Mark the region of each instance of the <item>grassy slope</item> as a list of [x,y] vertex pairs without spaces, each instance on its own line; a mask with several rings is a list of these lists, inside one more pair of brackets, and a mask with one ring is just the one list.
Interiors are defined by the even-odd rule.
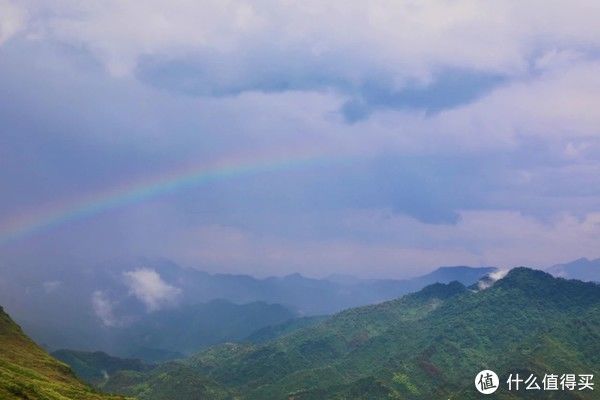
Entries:
[[112,400],[123,399],[123,397],[103,395],[96,392],[76,379],[70,368],[54,359],[26,336],[22,331],[0,307],[0,399],[56,400]]

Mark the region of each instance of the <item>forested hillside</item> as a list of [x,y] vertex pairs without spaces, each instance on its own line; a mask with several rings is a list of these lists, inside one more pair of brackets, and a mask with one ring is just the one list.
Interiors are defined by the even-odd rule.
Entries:
[[[182,373],[201,379],[212,388],[221,387],[215,399],[237,396],[242,399],[416,399],[448,398],[459,399],[479,399],[473,384],[474,376],[482,369],[494,369],[504,382],[509,373],[600,374],[600,287],[595,284],[554,278],[543,272],[518,267],[490,288],[480,291],[456,283],[432,285],[417,293],[377,305],[347,310],[321,322],[262,345],[225,345],[212,348],[184,361],[162,366],[160,373],[118,373],[106,384],[105,389],[138,395],[143,399],[159,399],[166,390],[172,390]],[[593,399],[596,393],[592,391],[545,392],[545,399]],[[526,398],[526,393],[501,390],[489,398]],[[182,392],[179,399],[193,399]]]

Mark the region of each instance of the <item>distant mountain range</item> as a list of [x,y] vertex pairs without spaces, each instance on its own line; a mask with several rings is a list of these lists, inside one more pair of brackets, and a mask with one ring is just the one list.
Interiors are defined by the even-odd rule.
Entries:
[[570,279],[576,279],[586,281],[600,282],[600,259],[590,260],[586,258],[580,258],[580,259],[564,264],[558,264],[546,270],[555,276]]
[[167,354],[183,356],[200,350],[211,345],[232,341],[242,341],[257,330],[287,322],[295,319],[298,315],[285,307],[278,304],[269,304],[262,302],[255,302],[239,305],[223,300],[214,300],[210,302],[193,305],[183,305],[175,309],[163,310],[146,315],[131,325],[114,331],[117,353],[139,358],[149,361],[160,361],[177,357],[170,356],[159,358],[153,356],[157,349]]
[[[369,280],[340,276],[323,279],[308,278],[298,274],[260,279],[246,275],[212,274],[180,266],[168,261],[140,260],[86,268],[71,268],[52,273],[52,269],[40,271],[12,269],[11,276],[0,280],[0,301],[35,340],[51,350],[65,348],[94,351],[101,350],[120,356],[142,358],[153,361],[177,358],[216,343],[239,340],[262,328],[279,324],[296,317],[330,314],[347,308],[376,303],[396,298],[432,283],[457,280],[468,286],[495,269],[491,268],[444,267],[418,278],[403,280]],[[174,332],[175,321],[189,320],[188,331],[185,335]],[[214,323],[206,323],[214,318]]]
[[[523,376],[566,373],[599,375],[600,371],[600,285],[553,277],[541,271],[517,267],[498,280],[485,278],[486,285],[473,284],[468,287],[456,281],[446,284],[436,283],[401,298],[379,304],[349,309],[328,317],[297,318],[259,330],[240,342],[214,346],[185,359],[152,365],[129,359],[121,359],[99,352],[60,351],[54,355],[73,367],[78,376],[108,392],[135,396],[140,400],[187,399],[220,400],[321,399],[416,400],[438,398],[474,400],[482,397],[473,387],[473,378],[482,368],[497,371],[503,383],[512,372]],[[42,400],[76,399],[87,400],[120,399],[95,392],[79,382],[67,368],[36,346],[0,307],[0,398]],[[505,384],[492,398],[511,399],[541,398],[555,400],[596,399],[596,391],[561,391],[537,393],[507,391]]]
[[[307,317],[331,314],[346,309],[395,299],[407,293],[415,292],[430,284],[458,281],[468,287],[496,269],[489,267],[474,268],[463,266],[443,267],[420,277],[402,280],[384,279],[363,279],[342,275],[333,275],[323,279],[308,278],[298,274],[260,279],[246,275],[212,274],[180,266],[168,261],[139,260],[134,262],[113,263],[102,267],[72,269],[53,275],[49,270],[39,274],[27,273],[26,269],[0,280],[0,300],[34,339],[50,350],[67,348],[90,351],[104,351],[121,357],[142,359],[151,363],[180,358],[215,344],[234,341],[265,341],[301,326],[307,326],[318,320]],[[548,271],[557,276],[599,281],[600,260],[579,259],[573,262],[552,267]],[[144,292],[143,279],[154,279],[147,285],[171,296],[165,299]],[[176,327],[186,320],[186,331],[181,333]],[[131,277],[141,271],[140,282],[131,282]]]
[[142,400],[174,398],[216,400],[234,399],[251,400],[289,399],[300,400],[337,399],[401,400],[458,399],[473,400],[482,398],[473,386],[474,376],[483,369],[491,369],[497,372],[503,383],[501,390],[489,398],[504,399],[542,398],[547,399],[597,399],[597,391],[560,391],[539,393],[509,392],[504,384],[511,373],[523,376],[566,373],[599,375],[600,371],[600,285],[556,278],[544,272],[517,267],[487,289],[468,288],[458,282],[431,285],[416,293],[380,304],[346,310],[307,327],[295,330],[262,344],[227,344],[213,347],[185,360],[163,364],[149,371],[118,371],[103,386],[104,390],[138,396]]
[[402,280],[386,279],[362,279],[346,276],[334,276],[323,279],[308,278],[296,273],[282,277],[272,277],[260,279],[245,275],[211,274],[193,269],[181,267],[169,262],[155,263],[152,268],[166,281],[183,291],[182,301],[191,304],[217,299],[226,299],[239,304],[257,301],[280,304],[295,310],[303,315],[317,315],[330,314],[347,308],[390,300],[435,282],[446,283],[455,279],[468,285],[474,283],[483,276],[495,270],[491,267],[472,267],[462,266],[442,267],[428,274],[415,278]]
[[92,385],[96,386],[100,386],[106,383],[110,376],[119,371],[137,371],[139,372],[148,371],[155,368],[155,364],[145,363],[138,359],[127,359],[115,357],[99,351],[93,352],[89,352],[70,350],[60,350],[50,354],[56,359],[63,362],[71,367],[75,372],[79,378]]

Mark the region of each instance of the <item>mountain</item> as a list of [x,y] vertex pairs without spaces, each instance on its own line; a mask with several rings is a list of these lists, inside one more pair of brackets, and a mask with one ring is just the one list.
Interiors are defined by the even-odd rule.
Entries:
[[447,267],[441,267],[428,274],[412,279],[410,281],[414,287],[422,288],[435,283],[449,283],[455,281],[459,282],[466,286],[468,286],[478,281],[484,276],[494,272],[497,268],[487,267],[477,267],[479,268],[464,266],[449,266]]
[[586,258],[581,258],[568,263],[555,265],[547,269],[548,272],[555,276],[570,279],[576,279],[586,281],[600,282],[600,259],[590,260]]
[[240,305],[224,300],[214,300],[210,302],[194,305],[185,305],[175,309],[163,310],[146,315],[140,320],[129,326],[118,331],[116,347],[120,354],[125,354],[129,356],[136,355],[146,360],[155,361],[146,349],[158,349],[176,354],[190,354],[214,344],[233,341],[240,341],[261,328],[279,324],[293,319],[298,315],[289,309],[278,304],[269,304],[262,302],[256,302]]
[[[296,400],[323,399],[481,399],[472,383],[479,370],[490,369],[496,371],[504,384],[510,373],[543,375],[547,373],[600,374],[600,285],[556,278],[544,272],[517,267],[486,290],[474,291],[457,282],[431,285],[416,293],[380,304],[346,310],[315,324],[263,344],[229,344],[213,347],[188,359],[163,366],[159,380],[156,371],[150,374],[136,373],[133,384],[128,383],[128,372],[117,372],[104,387],[126,394],[138,395],[140,399],[157,399],[163,384],[171,388],[181,372],[218,386],[222,395],[247,400],[292,399]],[[597,399],[595,391],[559,391],[539,393],[532,398],[558,399]],[[513,399],[530,398],[526,392],[509,392],[504,385],[491,399]],[[151,384],[154,391],[143,391]],[[182,395],[179,400],[193,399]]]
[[242,342],[260,343],[264,343],[303,328],[315,325],[328,317],[325,316],[312,316],[308,317],[304,317],[294,318],[279,324],[267,326],[256,331],[246,337]]
[[52,356],[70,366],[78,377],[84,381],[95,386],[100,386],[114,373],[121,370],[136,371],[149,371],[155,366],[143,363],[140,359],[124,359],[111,356],[103,352],[86,352],[62,349],[51,353]]
[[[85,382],[96,387],[103,387],[112,375],[120,371],[128,371],[128,373],[141,372],[146,372],[156,368],[159,372],[164,366],[149,361],[167,361],[184,358],[184,354],[162,350],[158,353],[151,352],[149,347],[138,346],[128,346],[134,348],[133,354],[143,355],[139,358],[123,358],[112,356],[100,351],[92,352],[63,349],[51,353],[52,356],[70,366],[78,377]],[[264,343],[303,328],[312,326],[326,319],[326,316],[305,317],[291,318],[282,323],[266,326],[253,332],[239,341],[246,343]],[[173,347],[178,337],[193,337],[193,331],[187,329],[188,325],[185,321],[180,320],[169,329],[175,333],[175,338],[165,337]],[[128,340],[138,340],[147,341],[152,338],[135,336]],[[254,303],[241,308],[249,308],[260,303]],[[226,307],[233,304],[220,301]],[[205,323],[211,322],[211,316],[203,315],[209,319]],[[155,329],[154,331],[161,331],[166,333],[164,329]],[[198,347],[202,348],[207,346],[204,344]],[[218,343],[225,341],[219,338]],[[239,333],[235,336],[244,336]],[[223,315],[216,318],[222,319]]]
[[239,304],[257,301],[263,301],[269,303],[281,304],[297,311],[303,315],[320,315],[331,314],[348,308],[390,300],[419,289],[429,284],[437,282],[445,283],[457,279],[468,286],[496,269],[489,267],[474,268],[470,267],[443,267],[429,274],[415,278],[402,280],[386,279],[365,279],[335,276],[324,279],[307,278],[297,273],[281,277],[271,277],[260,279],[245,275],[213,274],[169,264],[156,264],[156,270],[169,284],[182,289],[183,295],[182,302],[192,304],[218,298],[226,299]]
[[470,286],[496,270],[496,268],[489,267],[448,266],[450,267],[441,267],[425,275],[405,280],[369,280],[355,284],[355,292],[362,293],[369,293],[372,297],[375,293],[379,293],[379,301],[373,301],[362,303],[357,305],[373,304],[397,298],[405,294],[418,291],[427,286],[436,283],[449,283],[454,281],[459,282],[466,286]]
[[[85,266],[77,265],[23,266],[17,269],[0,262],[0,301],[34,340],[51,350],[66,348],[93,351],[99,350],[125,357],[143,358],[158,361],[180,357],[189,350],[197,350],[202,347],[190,346],[172,351],[157,347],[153,344],[123,349],[118,338],[137,324],[153,327],[154,323],[147,322],[154,318],[166,320],[179,318],[193,307],[221,298],[240,305],[257,302],[282,305],[303,316],[331,314],[345,309],[390,300],[419,289],[431,283],[457,280],[468,286],[490,272],[492,268],[445,267],[424,276],[405,280],[380,280],[333,276],[328,279],[312,279],[298,274],[260,279],[248,275],[214,274],[180,266],[167,260],[136,259],[132,260],[115,260],[101,265]],[[213,338],[201,346],[219,341],[238,340],[240,335],[224,336],[209,329],[198,334]],[[137,332],[155,337],[161,332]],[[253,329],[263,328],[260,324],[254,324]],[[158,297],[151,291],[158,288]],[[148,286],[150,279],[156,286]],[[169,318],[165,313],[174,313]]]
[[78,380],[68,366],[56,360],[39,347],[25,335],[19,326],[0,308],[0,399],[57,400],[75,399],[80,400],[111,400],[124,399],[122,397],[103,395],[96,392]]

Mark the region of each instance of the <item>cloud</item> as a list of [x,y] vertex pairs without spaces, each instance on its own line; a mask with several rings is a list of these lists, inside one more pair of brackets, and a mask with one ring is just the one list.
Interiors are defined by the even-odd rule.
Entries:
[[559,3],[531,2],[526,5],[515,1],[484,3],[468,0],[452,2],[426,1],[399,1],[382,0],[365,3],[350,3],[343,1],[320,1],[290,2],[267,1],[259,3],[237,0],[224,2],[211,0],[196,2],[188,0],[131,2],[109,1],[84,3],[64,0],[30,4],[32,11],[45,14],[44,28],[47,35],[69,42],[77,42],[89,47],[107,62],[125,66],[145,55],[185,55],[197,50],[210,49],[218,56],[239,54],[243,63],[250,54],[271,55],[289,50],[308,56],[305,61],[313,65],[332,56],[347,55],[347,62],[340,63],[339,71],[361,70],[367,67],[387,65],[427,79],[426,69],[441,65],[509,72],[526,68],[527,53],[537,46],[559,41],[563,46],[598,42],[598,30],[594,24],[597,11],[593,1],[580,1],[578,7],[566,6]]
[[62,281],[57,280],[53,280],[51,281],[46,281],[42,283],[42,285],[47,294],[54,292],[62,285]]
[[478,289],[480,290],[484,290],[494,285],[494,283],[503,278],[507,275],[510,270],[511,269],[500,269],[496,271],[489,274],[483,279],[478,282]]
[[94,311],[103,324],[108,327],[114,327],[120,325],[119,319],[115,317],[113,310],[114,304],[107,296],[104,292],[98,290],[93,292],[91,300],[92,300],[92,306]]
[[[165,255],[205,269],[266,274],[339,272],[393,276],[419,273],[438,264],[550,264],[582,256],[598,257],[594,220],[600,202],[600,118],[595,106],[600,103],[600,79],[598,7],[592,2],[562,3],[558,2],[396,1],[353,2],[331,1],[128,1],[22,0],[14,3],[23,9],[20,27],[0,49],[0,183],[0,226],[15,216],[34,216],[64,204],[174,174],[195,165],[258,155],[318,154],[325,162],[219,180],[68,223],[29,236],[1,250],[45,262],[48,257],[106,258],[115,255]],[[146,296],[145,306],[159,308],[170,302]],[[15,20],[7,11],[0,18]]]
[[390,91],[388,82],[375,82],[363,85],[359,96],[355,96],[344,104],[341,110],[347,122],[355,122],[365,119],[374,111],[388,108],[397,109],[404,109],[423,110],[429,115],[443,110],[457,107],[464,104],[469,104],[503,83],[505,79],[500,75],[489,74],[473,71],[446,70],[434,76],[431,83],[423,84],[409,82],[403,89]]
[[478,258],[459,248],[434,249],[423,247],[376,242],[367,243],[350,239],[341,239],[295,241],[246,233],[221,227],[200,228],[194,237],[201,245],[172,252],[189,264],[207,266],[218,271],[229,269],[232,273],[250,269],[263,276],[274,273],[285,274],[301,271],[311,276],[323,276],[331,272],[346,273],[361,276],[402,277],[417,275],[422,271],[434,266],[450,264],[458,264],[466,260],[476,263]]
[[[498,210],[476,211],[462,211],[458,222],[453,225],[431,225],[407,216],[378,210],[364,210],[343,212],[324,216],[313,237],[309,233],[304,237],[288,238],[217,225],[203,226],[183,230],[164,241],[160,252],[177,261],[203,269],[235,273],[250,271],[263,275],[292,273],[299,270],[309,275],[318,276],[333,272],[354,274],[359,276],[402,277],[421,274],[441,265],[473,265],[506,266],[503,270],[518,266],[543,267],[556,264],[560,260],[567,261],[584,255],[595,256],[600,245],[600,216],[595,212],[580,219],[568,214],[555,216],[547,222],[515,212]],[[332,232],[328,238],[326,232]]]
[[155,311],[166,305],[173,303],[181,293],[181,289],[172,286],[165,282],[155,270],[144,268],[140,268],[135,270],[126,272],[124,274],[127,283],[129,287],[130,293],[144,303],[149,311]]
[[277,1],[249,2],[244,0],[214,1],[177,0],[168,2],[157,0],[140,2],[55,0],[41,3],[30,1],[28,9],[36,18],[30,29],[46,39],[86,49],[101,61],[114,76],[136,75],[145,82],[158,87],[189,94],[211,96],[233,95],[248,91],[335,90],[351,98],[343,110],[348,120],[357,120],[369,114],[372,108],[421,108],[432,110],[447,108],[471,101],[495,86],[493,82],[499,78],[520,78],[529,74],[533,65],[541,67],[554,60],[550,56],[536,61],[538,55],[563,49],[573,52],[589,52],[600,44],[599,12],[593,1],[579,1],[577,6],[536,1],[525,4],[515,1],[482,2],[463,0],[450,2],[381,0],[368,2],[325,1],[281,2]]
[[19,31],[25,23],[25,14],[23,10],[19,8],[10,0],[0,0],[0,46]]

